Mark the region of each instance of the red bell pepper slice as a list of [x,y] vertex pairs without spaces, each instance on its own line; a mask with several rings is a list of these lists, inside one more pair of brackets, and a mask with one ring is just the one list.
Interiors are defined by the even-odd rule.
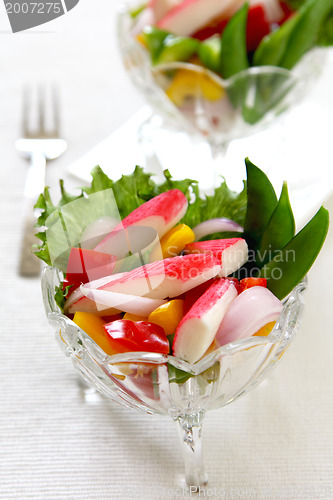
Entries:
[[202,41],[216,34],[221,35],[229,20],[224,18],[222,19],[218,19],[214,21],[213,21],[208,25],[202,28],[193,34],[192,37]]
[[254,51],[256,49],[263,38],[270,33],[270,26],[265,17],[265,11],[262,5],[255,5],[248,10],[247,28],[247,37],[246,35],[247,43],[247,51],[250,52]]
[[[247,52],[253,52],[258,46],[263,37],[270,33],[271,29],[270,25],[266,20],[264,7],[259,4],[249,7],[247,23]],[[208,25],[202,28],[191,36],[202,41],[216,34],[220,35],[223,33],[224,29],[228,23],[229,19],[222,18],[224,19],[217,19],[213,21]],[[282,6],[285,13],[285,17],[281,23],[284,22],[291,13],[287,6]]]
[[245,290],[252,287],[257,286],[267,287],[267,280],[268,279],[264,278],[248,277],[250,278],[245,278],[239,281],[239,293],[243,292]]
[[123,346],[130,351],[139,351],[154,352],[164,354],[169,354],[169,343],[166,335],[162,327],[153,323],[142,321],[135,322],[130,320],[122,320],[124,319],[105,324],[104,327],[106,333],[110,338]]
[[70,252],[67,268],[66,277],[63,284],[63,290],[67,286],[71,286],[71,287],[67,296],[82,284],[107,276],[112,274],[116,261],[116,257],[112,255],[92,250],[73,247]]

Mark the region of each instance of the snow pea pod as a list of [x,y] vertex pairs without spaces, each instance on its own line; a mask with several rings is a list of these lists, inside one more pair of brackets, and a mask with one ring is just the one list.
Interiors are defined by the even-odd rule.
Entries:
[[315,260],[325,240],[328,231],[329,221],[329,215],[327,210],[322,206],[311,220],[307,223],[305,227],[298,233],[276,254],[274,258],[270,261],[260,270],[259,277],[263,277],[267,278],[267,285],[274,295],[281,300],[291,292],[292,290],[308,272]]
[[285,53],[288,48],[289,40],[292,33],[296,27],[299,21],[300,11],[299,11],[290,18],[278,29],[274,31],[269,35],[263,38],[253,56],[253,65],[258,66],[265,65],[280,66]]
[[245,159],[247,174],[247,181],[246,185],[247,189],[247,209],[244,226],[244,235],[248,243],[250,248],[258,249],[260,245],[261,239],[264,232],[277,205],[277,198],[273,187],[265,173],[256,166],[247,158]]
[[285,54],[281,63],[283,68],[290,69],[297,63],[306,52],[314,46],[322,25],[326,17],[333,6],[333,0],[313,0],[304,5],[309,7],[305,8],[301,15],[298,23],[291,35],[288,46],[289,50]]
[[244,4],[230,19],[223,32],[221,39],[221,73],[226,80],[235,74],[250,67],[247,55],[246,36],[246,27],[248,11],[248,4]]
[[242,114],[244,121],[250,124],[254,124],[264,117],[268,111],[272,111],[276,108],[276,112],[283,107],[283,100],[294,85],[294,80],[284,71],[279,72],[271,72],[244,76],[243,81],[243,89]]
[[318,46],[329,46],[333,45],[333,5],[330,11],[324,21],[322,25],[318,34],[317,43]]
[[314,46],[322,25],[333,4],[332,0],[307,0],[294,15],[290,18],[277,30],[268,35],[262,40],[254,54],[253,59],[254,66],[267,65],[272,65],[290,69],[294,66],[309,49]]
[[295,234],[295,222],[289,198],[288,190],[286,182],[284,182],[279,200],[271,217],[263,233],[257,257],[257,263],[260,265],[267,263],[274,255],[276,251],[281,249],[292,239]]

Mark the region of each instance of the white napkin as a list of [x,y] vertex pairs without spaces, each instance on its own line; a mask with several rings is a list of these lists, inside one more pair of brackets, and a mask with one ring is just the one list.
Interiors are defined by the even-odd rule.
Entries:
[[[288,182],[290,198],[298,230],[309,219],[333,191],[333,166],[331,158],[330,115],[309,102],[296,108],[263,131],[246,138],[233,141],[230,145],[225,156],[213,160],[211,150],[207,142],[200,136],[188,137],[185,133],[165,128],[161,119],[156,115],[151,121],[152,109],[146,105],[120,128],[69,167],[71,174],[87,182],[91,180],[90,171],[98,163],[111,178],[116,179],[122,175],[131,173],[136,165],[140,165],[155,175],[155,181],[163,180],[163,170],[168,169],[175,180],[187,177],[198,180],[202,192],[207,192],[219,182],[220,175],[225,178],[230,188],[238,191],[242,189],[242,182],[246,177],[244,157],[249,157],[251,161],[267,173],[279,197],[284,179]],[[321,126],[317,129],[314,125],[319,119]]]

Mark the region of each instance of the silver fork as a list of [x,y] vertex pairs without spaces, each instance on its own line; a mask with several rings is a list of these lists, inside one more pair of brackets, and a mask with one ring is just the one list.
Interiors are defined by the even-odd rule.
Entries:
[[[22,128],[22,137],[15,142],[15,147],[19,154],[30,161],[30,165],[28,169],[24,191],[25,202],[23,236],[21,247],[19,270],[20,275],[25,276],[37,276],[40,272],[40,260],[32,253],[32,245],[37,242],[34,226],[36,222],[36,218],[33,207],[37,200],[38,195],[44,190],[45,184],[45,175],[46,161],[57,158],[67,149],[67,142],[59,137],[60,113],[58,99],[58,93],[56,87],[51,87],[51,98],[47,99],[46,87],[39,87],[37,94],[37,101],[33,111],[32,99],[32,89],[28,88],[24,88],[23,99]],[[46,100],[50,100],[51,116],[52,125],[48,127],[47,123],[50,116]],[[33,128],[31,124],[31,114],[35,111],[37,124]]]

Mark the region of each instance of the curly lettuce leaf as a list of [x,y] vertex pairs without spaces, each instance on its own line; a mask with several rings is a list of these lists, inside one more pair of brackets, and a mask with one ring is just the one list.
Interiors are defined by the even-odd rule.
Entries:
[[[177,188],[185,194],[189,202],[187,212],[181,221],[192,228],[205,220],[218,217],[228,217],[245,228],[243,236],[247,241],[250,252],[255,253],[256,258],[252,259],[239,270],[240,276],[244,270],[246,276],[267,271],[268,287],[280,298],[290,291],[308,271],[316,258],[326,237],[329,221],[328,212],[323,208],[308,224],[312,231],[309,246],[306,251],[302,251],[304,229],[294,237],[294,223],[286,185],[284,186],[279,203],[272,185],[266,175],[246,158],[247,180],[242,191],[238,193],[230,190],[224,179],[211,195],[202,196],[199,191],[198,182],[192,179],[173,180],[169,171],[164,171],[165,181],[158,185],[151,174],[147,173],[137,165],[131,175],[124,175],[117,181],[112,180],[98,167],[93,168],[91,186],[82,188],[80,194],[75,196],[67,192],[60,180],[61,198],[57,206],[52,203],[48,188],[40,196],[36,206],[42,210],[37,225],[41,230],[36,234],[41,241],[37,255],[49,265],[53,265],[66,272],[68,256],[71,246],[80,246],[82,233],[89,223],[104,215],[117,215],[119,220],[125,217],[144,202],[165,191]],[[289,248],[288,244],[297,254],[297,262],[285,262],[284,254]],[[57,290],[57,304],[62,307],[68,290],[61,286]],[[233,234],[218,233],[204,238],[212,239],[235,236]],[[280,270],[289,279],[272,279]],[[286,232],[286,217],[290,224],[289,232]],[[265,254],[265,260],[257,258],[260,254]],[[49,236],[50,231],[52,236],[52,249]],[[56,252],[57,259],[53,259]]]
[[[122,219],[146,201],[165,191],[177,188],[185,194],[189,202],[188,210],[182,222],[192,227],[206,219],[219,216],[233,218],[240,223],[244,221],[246,206],[246,195],[244,190],[239,194],[231,191],[223,180],[220,187],[216,188],[212,196],[201,197],[199,193],[198,182],[192,179],[174,180],[168,170],[164,171],[165,181],[161,184],[157,184],[151,174],[147,173],[140,167],[136,166],[132,174],[123,176],[115,182],[110,178],[97,166],[91,171],[92,181],[90,187],[83,187],[78,195],[73,195],[66,191],[64,182],[60,180],[61,197],[57,205],[52,202],[48,187],[40,196],[36,205],[42,212],[37,222],[37,227],[41,228],[37,235],[41,242],[35,254],[49,265],[54,265],[65,273],[67,264],[70,248],[79,244],[82,233],[89,224],[104,215],[110,215]],[[52,245],[50,245],[50,236],[52,236]]]
[[229,218],[243,226],[245,218],[247,203],[247,198],[245,186],[240,193],[233,191],[228,188],[227,184],[224,180],[220,186],[215,189],[213,194],[202,197],[200,195],[197,188],[193,190],[196,199],[191,203],[190,203],[187,211],[183,219],[183,222],[191,227],[193,227],[205,220],[218,217],[224,217]]

